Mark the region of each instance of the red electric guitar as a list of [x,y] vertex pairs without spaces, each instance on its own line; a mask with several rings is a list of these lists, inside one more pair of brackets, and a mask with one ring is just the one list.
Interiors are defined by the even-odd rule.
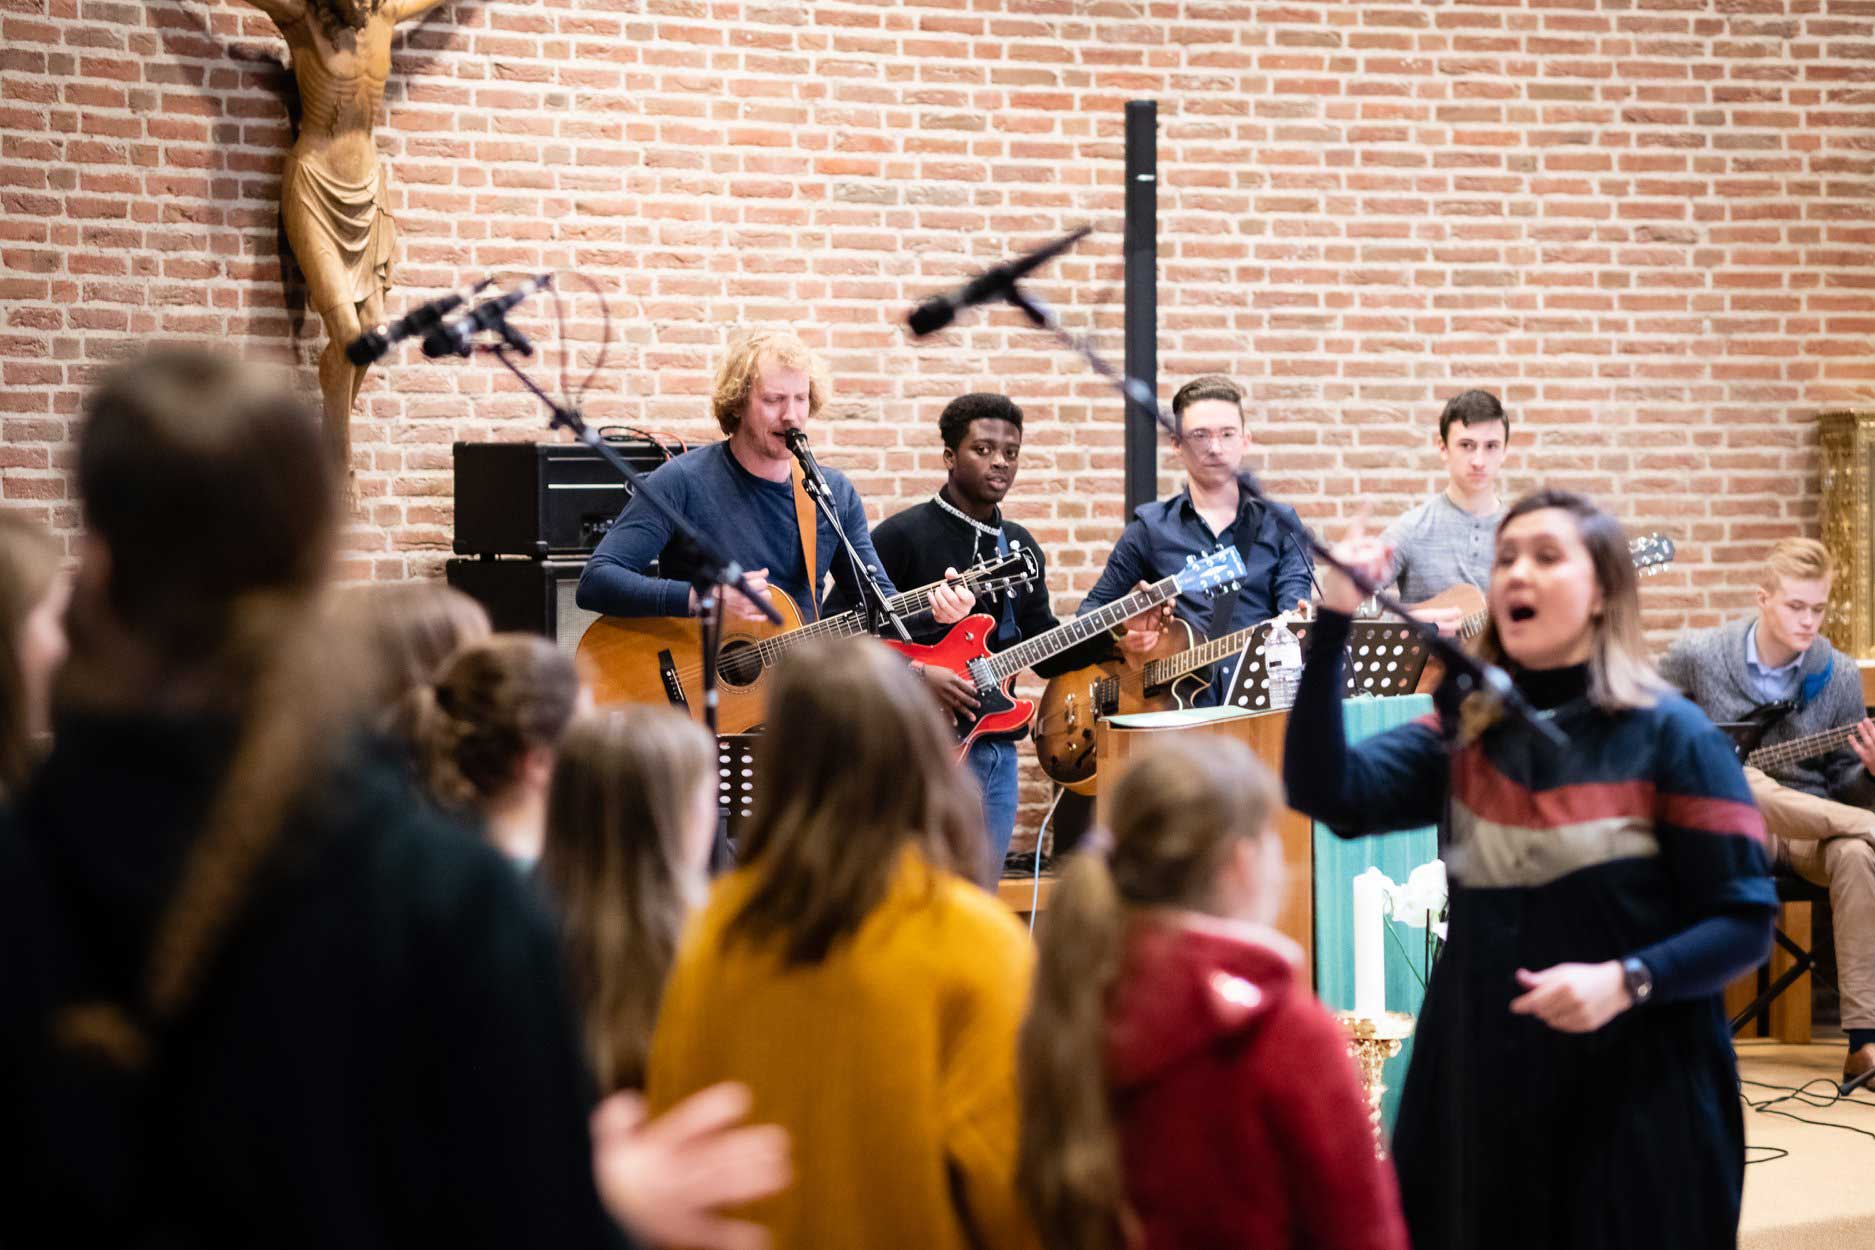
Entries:
[[987,644],[998,626],[995,617],[976,613],[954,624],[944,640],[925,646],[885,640],[911,660],[950,669],[971,682],[980,704],[975,712],[954,713],[961,753],[979,737],[1008,732],[1026,726],[1034,711],[1034,701],[1015,698],[1010,689],[1018,673],[1181,594],[1217,594],[1247,575],[1241,554],[1233,545],[1201,557],[1188,557],[1186,569],[1000,652],[990,653]]

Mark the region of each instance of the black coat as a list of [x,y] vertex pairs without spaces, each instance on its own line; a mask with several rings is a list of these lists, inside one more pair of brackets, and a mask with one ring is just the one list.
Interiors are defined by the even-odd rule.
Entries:
[[0,835],[0,994],[7,1008],[0,1040],[0,1245],[334,1247],[623,1245],[594,1191],[586,1116],[591,1100],[550,924],[509,862],[423,802],[382,751],[355,750],[292,819],[181,1019],[159,1035],[153,1063],[133,1074],[48,1042],[48,1023],[61,1003],[135,1000],[152,931],[233,746],[228,725],[126,718],[61,724],[56,748]]

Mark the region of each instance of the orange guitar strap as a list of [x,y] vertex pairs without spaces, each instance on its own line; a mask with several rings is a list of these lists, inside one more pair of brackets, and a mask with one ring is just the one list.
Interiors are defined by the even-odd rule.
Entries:
[[818,620],[819,578],[817,574],[817,517],[815,508],[805,489],[801,465],[797,462],[792,465],[791,476],[797,522],[802,545],[809,601],[807,612],[809,621]]

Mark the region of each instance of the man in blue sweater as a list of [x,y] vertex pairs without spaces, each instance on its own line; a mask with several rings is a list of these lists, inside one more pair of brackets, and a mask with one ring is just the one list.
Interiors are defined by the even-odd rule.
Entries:
[[[724,557],[740,563],[757,593],[772,587],[788,595],[804,621],[814,621],[828,572],[850,601],[859,599],[858,584],[830,523],[815,516],[815,567],[809,575],[798,517],[813,510],[793,481],[795,463],[784,439],[789,430],[804,429],[826,402],[831,387],[824,365],[789,331],[765,331],[739,336],[718,366],[712,393],[712,411],[727,439],[689,452],[657,469],[647,479],[648,486],[700,530]],[[578,582],[577,603],[586,610],[627,617],[695,615],[698,600],[690,579],[697,562],[649,500],[634,496],[597,548]],[[824,467],[842,527],[886,595],[897,593],[873,549],[863,504],[846,475]],[[967,613],[973,600],[968,591],[946,587],[932,593],[932,612],[940,622],[951,623]],[[723,597],[727,616],[753,620],[764,619],[752,604],[732,590]],[[645,572],[656,559],[664,576],[652,577]]]

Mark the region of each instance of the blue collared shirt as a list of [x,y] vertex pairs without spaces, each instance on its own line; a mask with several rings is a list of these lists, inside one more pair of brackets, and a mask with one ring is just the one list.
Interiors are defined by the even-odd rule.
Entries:
[[1754,621],[1746,632],[1744,643],[1746,668],[1756,692],[1764,702],[1771,703],[1795,699],[1801,678],[1800,669],[1805,653],[1799,653],[1784,665],[1773,668],[1763,665],[1757,646],[1758,623]]
[[[1116,544],[1099,579],[1076,611],[1078,615],[1126,596],[1141,580],[1151,584],[1184,568],[1187,556],[1201,556],[1233,543],[1243,552],[1247,574],[1229,619],[1208,631],[1212,637],[1253,626],[1311,596],[1311,564],[1298,539],[1288,536],[1283,519],[1245,496],[1232,523],[1216,534],[1191,502],[1189,487],[1174,497],[1140,506]],[[1174,612],[1203,635],[1211,624],[1213,601],[1202,596],[1180,595]],[[1293,508],[1275,504],[1293,525],[1301,526]]]

